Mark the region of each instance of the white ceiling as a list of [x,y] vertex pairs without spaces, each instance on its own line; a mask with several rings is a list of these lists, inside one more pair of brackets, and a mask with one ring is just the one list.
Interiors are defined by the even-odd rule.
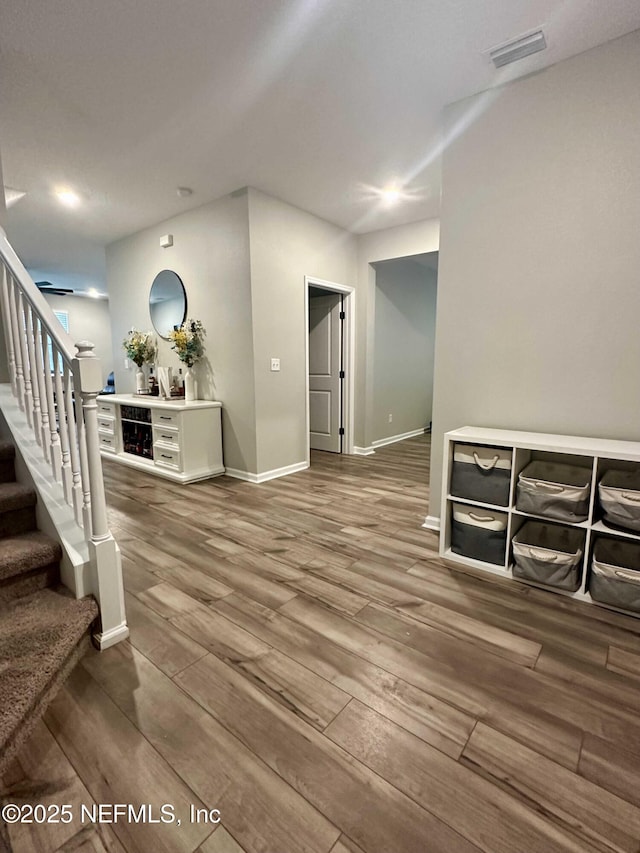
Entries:
[[[357,233],[439,216],[440,174],[440,116],[443,105],[556,62],[640,27],[639,0],[368,0],[179,0],[3,0],[0,10],[0,151],[5,184],[28,194],[8,211],[7,234],[27,266],[49,281],[87,287],[104,285],[104,244],[248,184]],[[497,72],[483,51],[540,26],[544,29],[549,49]],[[83,196],[82,206],[72,210],[60,207],[51,192],[56,185],[69,185]],[[372,190],[397,182],[411,198],[385,208]],[[193,196],[178,198],[176,187],[192,187]]]

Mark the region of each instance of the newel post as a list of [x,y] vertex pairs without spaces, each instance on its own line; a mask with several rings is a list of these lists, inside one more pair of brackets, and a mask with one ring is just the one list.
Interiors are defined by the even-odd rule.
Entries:
[[74,394],[81,399],[82,412],[75,412],[79,430],[79,440],[83,485],[85,513],[90,516],[90,530],[85,527],[92,567],[92,590],[100,606],[101,630],[94,635],[94,642],[103,650],[129,635],[125,615],[120,551],[108,527],[104,483],[99,444],[96,398],[103,385],[100,360],[93,353],[94,345],[86,340],[76,344],[77,354],[73,360]]

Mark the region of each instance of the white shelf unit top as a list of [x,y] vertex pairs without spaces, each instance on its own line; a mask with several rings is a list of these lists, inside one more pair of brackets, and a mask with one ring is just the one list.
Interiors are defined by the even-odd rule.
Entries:
[[222,403],[218,401],[208,401],[198,400],[186,402],[183,398],[169,399],[164,399],[161,397],[148,394],[110,394],[106,395],[98,395],[97,399],[98,403],[103,402],[107,403],[112,402],[120,405],[145,407],[154,409],[181,410],[192,410],[212,408],[222,408]]
[[553,453],[561,453],[605,458],[611,460],[624,460],[640,462],[640,442],[592,438],[540,433],[465,426],[446,433],[445,438],[455,441],[468,441],[472,443],[518,448]]

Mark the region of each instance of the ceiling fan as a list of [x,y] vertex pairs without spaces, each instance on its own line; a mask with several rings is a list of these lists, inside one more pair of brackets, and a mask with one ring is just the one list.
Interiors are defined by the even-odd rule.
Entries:
[[47,281],[40,281],[35,283],[37,288],[42,292],[46,294],[61,295],[63,296],[69,293],[74,293],[74,290],[65,288],[58,287]]

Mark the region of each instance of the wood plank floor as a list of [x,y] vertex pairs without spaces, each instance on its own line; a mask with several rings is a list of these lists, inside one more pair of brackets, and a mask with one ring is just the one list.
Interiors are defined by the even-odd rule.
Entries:
[[[105,462],[110,521],[122,549],[131,638],[104,653],[91,652],[80,664],[3,780],[2,802],[72,804],[71,824],[3,826],[0,849],[19,853],[66,851],[126,853],[585,853],[640,852],[640,622],[505,580],[447,568],[437,557],[437,536],[421,527],[428,506],[429,439],[425,436],[384,448],[368,459],[313,453],[310,470],[257,486],[223,477],[184,487]],[[155,820],[168,803],[182,823],[80,820],[80,806],[99,803],[148,804]],[[190,808],[220,811],[221,823],[190,821]]]

